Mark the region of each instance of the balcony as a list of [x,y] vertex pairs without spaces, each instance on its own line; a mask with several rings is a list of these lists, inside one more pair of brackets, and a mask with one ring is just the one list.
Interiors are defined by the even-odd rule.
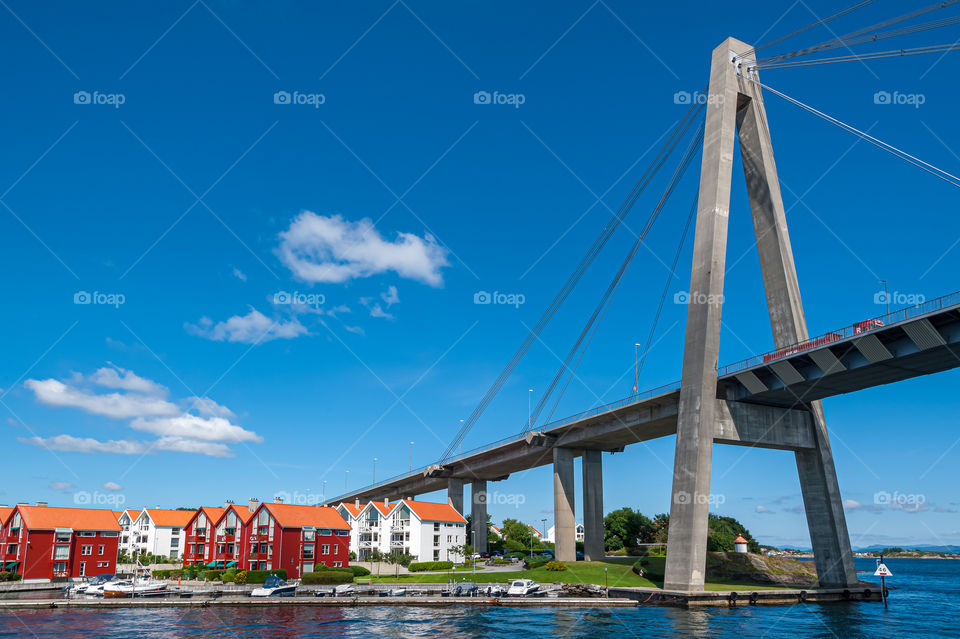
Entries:
[[408,542],[403,540],[391,540],[390,545],[392,547],[401,547],[405,546]]
[[371,540],[361,540],[358,545],[362,548],[369,548],[373,546],[374,542]]

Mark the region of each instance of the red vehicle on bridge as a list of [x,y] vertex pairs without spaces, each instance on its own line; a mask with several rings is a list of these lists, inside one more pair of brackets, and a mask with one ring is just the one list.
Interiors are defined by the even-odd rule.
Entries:
[[[764,363],[796,355],[806,351],[818,348],[840,340],[844,337],[841,333],[832,332],[811,340],[769,353],[764,355]],[[859,335],[884,326],[883,320],[875,319],[869,319],[857,322],[852,326],[854,335]]]

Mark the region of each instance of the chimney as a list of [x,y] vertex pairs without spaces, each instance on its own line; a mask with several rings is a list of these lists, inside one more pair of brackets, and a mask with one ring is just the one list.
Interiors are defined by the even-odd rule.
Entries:
[[360,500],[361,499],[357,498],[355,500],[355,507],[359,508],[360,506]]
[[259,504],[259,500],[255,498],[250,498],[248,502],[248,511],[252,513],[256,510]]
[[36,504],[36,506],[41,507],[46,507],[48,504],[48,502],[44,501],[37,501]]
[[282,497],[276,496],[274,498],[274,503],[279,504],[285,503]]
[[389,506],[389,498],[384,498],[384,500],[383,502],[385,507]]
[[17,502],[16,505],[19,506],[28,506],[28,502]]
[[224,504],[224,508],[227,509],[231,506],[235,504],[236,503],[232,500],[225,500]]

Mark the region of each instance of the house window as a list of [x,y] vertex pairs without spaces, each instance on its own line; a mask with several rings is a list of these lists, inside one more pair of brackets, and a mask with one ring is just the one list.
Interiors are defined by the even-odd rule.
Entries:
[[55,545],[54,557],[52,557],[56,560],[63,560],[69,558],[69,546],[65,545]]
[[322,536],[329,536],[333,534],[333,531],[329,529],[321,529],[318,533]]
[[452,535],[448,535],[447,538],[447,542],[448,544],[452,542]]
[[105,531],[100,533],[101,538],[102,537],[107,537],[114,538],[119,536],[119,533],[116,531]]
[[268,551],[268,543],[260,543],[259,546],[259,552],[263,554],[267,553]]
[[15,555],[17,550],[17,548],[16,544],[8,544],[7,549],[7,554],[11,555]]
[[67,562],[53,562],[53,569],[54,577],[63,577],[67,576]]
[[180,535],[181,529],[178,527],[176,527],[171,529],[171,535],[176,536]]
[[314,562],[303,562],[301,573],[304,574],[314,572]]
[[327,555],[329,554],[330,546],[329,544],[323,544],[322,547],[322,553],[323,555]]
[[338,552],[338,545],[333,545],[332,554],[336,555]]
[[338,530],[336,534],[339,536],[343,536],[346,537],[350,536],[350,531],[348,530]]
[[98,548],[98,555],[102,555],[104,554],[105,546],[103,545],[99,545]]
[[86,562],[80,562],[79,569],[79,576],[81,577],[85,576],[85,570]]
[[438,550],[434,550],[433,553],[433,560],[435,561],[439,561],[440,559],[440,551]]
[[313,544],[305,544],[303,547],[303,559],[313,559],[314,555],[315,545]]
[[337,561],[339,562],[334,562],[334,566],[332,567],[339,567],[337,568],[343,567],[343,562]]
[[303,531],[303,540],[306,542],[311,542],[315,540],[316,530],[312,528],[305,528]]
[[71,538],[71,532],[56,532],[56,542],[61,543],[66,543],[70,542]]
[[434,546],[440,546],[441,542],[441,536],[439,535],[434,535]]
[[83,537],[93,537],[97,534],[96,533],[92,531],[83,531],[78,533],[78,536]]
[[440,523],[434,523],[433,528],[435,532],[439,532],[440,530]]
[[92,555],[92,545],[83,545],[81,548],[81,555]]

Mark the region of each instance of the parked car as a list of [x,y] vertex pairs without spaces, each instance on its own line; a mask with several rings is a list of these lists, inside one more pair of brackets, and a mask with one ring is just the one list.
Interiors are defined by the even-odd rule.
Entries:
[[479,553],[479,558],[486,559],[490,558],[491,556],[492,555],[488,552],[483,552]]

